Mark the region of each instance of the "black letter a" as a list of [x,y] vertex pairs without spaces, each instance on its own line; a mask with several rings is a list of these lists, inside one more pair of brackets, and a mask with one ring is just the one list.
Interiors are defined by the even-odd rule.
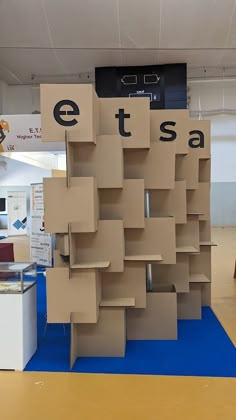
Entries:
[[[197,134],[198,136],[199,137],[190,138],[189,141],[189,146],[192,148],[204,148],[204,135],[202,131],[198,130],[193,130],[192,132],[191,130],[189,134],[192,135]],[[193,143],[196,142],[197,140],[197,143]]]

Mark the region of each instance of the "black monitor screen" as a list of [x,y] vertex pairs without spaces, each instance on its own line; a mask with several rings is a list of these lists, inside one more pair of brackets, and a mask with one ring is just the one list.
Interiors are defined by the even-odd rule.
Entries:
[[6,199],[4,198],[0,198],[0,211],[6,211]]
[[145,96],[150,98],[150,109],[183,109],[187,108],[187,75],[186,64],[169,64],[167,65],[135,66],[125,67],[111,67],[95,68],[96,91],[99,97],[103,98],[116,97],[141,97]]

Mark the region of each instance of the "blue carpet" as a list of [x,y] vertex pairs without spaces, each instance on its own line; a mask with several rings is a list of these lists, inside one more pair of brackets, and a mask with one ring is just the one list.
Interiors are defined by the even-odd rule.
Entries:
[[[178,321],[178,333],[179,337],[177,341],[128,341],[125,358],[78,358],[72,372],[103,373],[136,374],[165,375],[210,376],[236,377],[236,350],[210,308],[204,306],[202,320],[192,321]],[[38,351],[30,361],[25,370],[30,371],[69,372],[69,360],[70,332],[67,324],[64,331],[62,324],[48,324],[44,335],[44,330],[46,322],[46,302],[45,277],[39,273],[38,278]]]

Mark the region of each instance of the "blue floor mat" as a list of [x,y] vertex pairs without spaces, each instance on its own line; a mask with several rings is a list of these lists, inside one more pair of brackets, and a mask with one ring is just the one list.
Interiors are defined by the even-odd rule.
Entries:
[[[204,306],[202,320],[186,321],[178,321],[178,341],[127,341],[126,356],[122,358],[78,358],[72,372],[103,373],[136,374],[163,375],[210,376],[236,377],[236,349],[226,334],[223,328],[210,308]],[[38,350],[24,370],[30,371],[69,372],[70,329],[68,325],[64,327],[60,324],[48,324],[45,332],[46,318],[46,301],[45,278],[42,274],[38,274]]]

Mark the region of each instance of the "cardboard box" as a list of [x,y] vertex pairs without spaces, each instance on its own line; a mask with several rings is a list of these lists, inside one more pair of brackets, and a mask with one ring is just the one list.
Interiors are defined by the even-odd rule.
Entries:
[[[40,89],[41,117],[42,131],[42,140],[48,142],[65,142],[65,134],[66,130],[71,133],[71,138],[76,138],[77,141],[86,142],[91,142],[96,143],[96,136],[99,132],[99,120],[98,99],[93,86],[89,84],[41,84]],[[64,105],[61,101],[65,101]]]
[[145,224],[144,219],[144,180],[124,180],[124,185],[122,189],[99,189],[100,215],[100,220],[123,220],[125,228],[143,228]]
[[61,267],[69,267],[69,258],[68,260],[64,257],[61,255],[59,250],[55,249],[53,252],[53,266],[57,268]]
[[189,152],[188,155],[184,156],[178,155],[176,157],[176,161],[175,180],[178,181],[186,181],[186,189],[189,190],[196,189],[198,188],[199,180],[199,159],[198,157],[193,150],[194,149],[189,148]]
[[135,298],[135,308],[146,308],[146,267],[145,263],[135,262],[125,262],[124,271],[121,273],[101,273],[102,289],[102,299],[127,298]]
[[147,304],[146,309],[127,309],[127,340],[173,340],[177,339],[177,302],[176,293],[173,287],[169,286],[161,286],[157,292],[147,293]]
[[196,251],[200,249],[199,232],[199,223],[198,218],[192,217],[189,216],[186,224],[180,224],[176,225],[176,244],[177,248],[186,247],[193,247]]
[[152,218],[148,219],[145,219],[145,229],[125,229],[125,256],[144,255],[152,255],[157,254],[162,256],[164,264],[176,264],[176,250],[175,227],[175,222],[174,218]]
[[178,320],[188,320],[201,319],[202,315],[201,310],[201,294],[199,290],[191,290],[187,293],[178,293],[177,298],[177,306]]
[[123,222],[120,220],[105,220],[103,221],[99,220],[97,233],[77,233],[73,231],[73,225],[71,225],[70,242],[71,246],[70,253],[70,266],[73,268],[78,268],[82,264],[87,263],[92,267],[99,268],[99,263],[107,262],[110,264],[100,268],[112,272],[123,272],[124,268],[124,233]]
[[[150,103],[149,98],[144,97],[142,98],[111,98],[99,99],[99,112],[100,134],[103,135],[121,135],[124,148],[134,149],[139,148],[150,148]],[[122,117],[123,121],[119,120],[118,115],[122,112],[126,115]],[[122,135],[123,132],[119,130],[119,126],[121,123],[125,136]]]
[[69,256],[69,235],[67,234],[56,234],[56,242],[55,240],[56,249],[59,251],[60,255],[67,256]]
[[47,323],[70,323],[71,319],[71,313],[76,313],[77,322],[84,323],[95,323],[98,321],[99,307],[101,299],[101,287],[99,273],[95,270],[86,270],[74,271],[69,279],[69,268],[53,268],[47,270]]
[[125,355],[126,339],[126,331],[125,312],[124,308],[100,308],[100,314],[97,324],[81,324],[71,323],[71,367],[73,367],[75,360],[79,357],[122,357]]
[[175,224],[183,223],[187,223],[187,219],[186,188],[186,181],[177,181],[173,190],[149,190],[150,215],[152,217],[166,217],[171,216],[175,217]]
[[154,290],[159,284],[174,285],[177,293],[185,293],[189,292],[189,259],[188,255],[180,254],[176,254],[176,264],[152,264],[152,275]]
[[210,218],[210,183],[208,182],[199,182],[199,185],[197,190],[195,190],[187,191],[187,211],[189,214],[192,213],[200,213],[199,220],[209,220]]
[[44,199],[45,213],[44,217],[45,225],[45,231],[49,233],[68,233],[68,225],[73,222],[77,222],[77,231],[86,232],[93,232],[97,229],[98,209],[98,197],[96,181],[94,178],[71,178],[71,187],[67,189],[66,178],[44,178]]
[[124,173],[122,140],[120,136],[116,135],[109,135],[107,136],[98,136],[96,145],[88,143],[71,142],[69,141],[67,145],[68,165],[68,172],[70,177],[96,177],[98,188],[122,188],[123,186]]
[[126,179],[144,179],[145,189],[174,189],[175,183],[175,144],[166,144],[162,142],[152,142],[149,150],[124,150],[124,171]]
[[189,130],[190,136],[189,135],[191,147],[190,148],[193,152],[196,157],[203,159],[210,159],[211,155],[211,139],[210,126],[211,122],[206,120],[189,120],[188,123]]
[[[172,143],[176,143],[176,154],[188,154],[188,145],[189,133],[188,128],[189,114],[189,110],[151,110],[151,141],[163,141],[159,139],[162,137],[166,139],[165,142],[166,143],[171,140],[172,134],[175,138]],[[162,131],[171,130],[173,133],[166,133]],[[172,124],[168,124],[169,121]]]

